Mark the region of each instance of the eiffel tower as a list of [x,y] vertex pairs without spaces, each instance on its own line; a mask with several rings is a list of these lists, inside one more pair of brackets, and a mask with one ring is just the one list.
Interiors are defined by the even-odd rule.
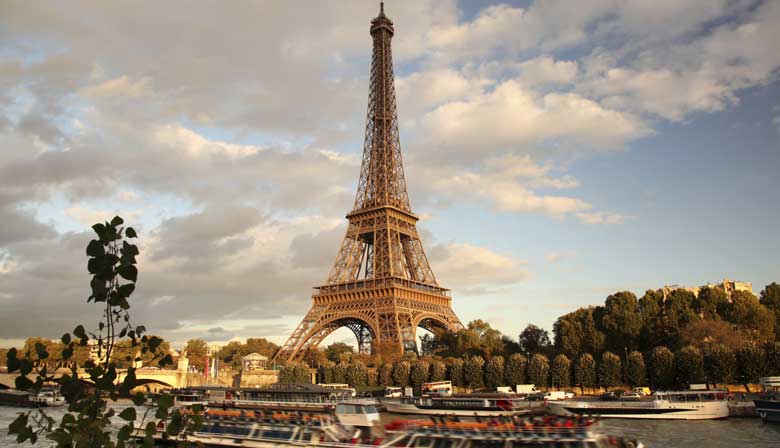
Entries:
[[353,210],[346,215],[349,224],[337,257],[324,286],[315,287],[312,307],[274,358],[283,362],[299,358],[309,349],[314,348],[333,331],[342,327],[350,328],[357,338],[359,351],[365,353],[375,352],[380,345],[389,344],[395,350],[416,350],[416,329],[420,327],[430,330],[458,331],[463,326],[452,310],[449,290],[439,286],[427,259],[416,226],[418,219],[411,211],[403,169],[399,136],[390,39],[394,36],[393,22],[385,16],[382,3],[379,15],[371,21],[370,33],[373,43],[368,109],[361,171]]

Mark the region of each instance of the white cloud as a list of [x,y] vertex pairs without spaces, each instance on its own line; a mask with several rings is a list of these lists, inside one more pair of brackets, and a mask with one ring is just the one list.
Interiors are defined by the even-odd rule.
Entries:
[[96,85],[89,86],[82,89],[82,93],[88,96],[107,97],[126,97],[133,98],[150,95],[152,93],[149,87],[150,77],[145,77],[136,81],[132,81],[125,75],[116,78],[104,81]]
[[517,65],[520,75],[520,80],[525,84],[530,86],[552,84],[568,84],[574,82],[577,76],[578,70],[578,65],[576,61],[557,61],[548,56],[544,56],[523,62]]
[[545,254],[545,260],[549,263],[553,263],[551,264],[558,263],[568,261],[573,259],[576,257],[576,253],[573,251],[555,251],[553,252],[549,252]]
[[486,248],[465,243],[449,243],[433,245],[429,252],[432,267],[440,284],[453,290],[454,294],[470,295],[494,292],[527,279],[531,275],[528,270],[526,261],[507,255],[498,253]]
[[598,224],[619,224],[626,220],[624,216],[618,213],[606,212],[580,212],[575,214],[576,217],[585,224],[593,225]]

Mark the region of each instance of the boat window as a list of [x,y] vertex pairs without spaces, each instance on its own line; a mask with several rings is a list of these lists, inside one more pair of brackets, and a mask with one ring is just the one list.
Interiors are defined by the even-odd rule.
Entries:
[[685,402],[685,395],[683,394],[671,394],[670,397],[670,401],[673,402]]
[[371,405],[366,405],[368,406],[364,406],[363,409],[364,413],[369,414],[374,414],[378,412],[375,406]]
[[701,394],[701,400],[704,401],[713,401],[715,398],[714,394],[710,393],[706,393],[708,394]]
[[686,396],[688,402],[696,402],[700,401],[700,397],[699,394],[688,394],[687,397]]

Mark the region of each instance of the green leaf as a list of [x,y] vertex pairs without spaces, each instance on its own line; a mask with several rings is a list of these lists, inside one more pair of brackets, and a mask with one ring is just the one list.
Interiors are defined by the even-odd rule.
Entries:
[[119,266],[117,269],[117,273],[123,278],[130,281],[135,282],[137,281],[138,272],[136,267],[132,265],[127,266]]
[[10,348],[6,355],[7,361],[6,359],[6,364],[8,369],[8,373],[12,373],[20,368],[20,363],[17,357],[17,352],[16,348]]
[[86,336],[85,330],[83,326],[81,325],[79,325],[74,329],[73,334],[76,336],[80,338],[85,338]]
[[117,216],[115,216],[111,221],[110,225],[116,227],[121,225],[125,222],[124,221],[121,217]]
[[26,375],[32,372],[34,366],[32,361],[31,360],[26,358],[22,358],[20,361],[20,371],[21,375]]
[[168,366],[173,364],[172,356],[170,354],[166,354],[162,359],[158,361],[158,366],[163,367]]
[[137,238],[137,235],[135,230],[131,227],[127,227],[125,233],[128,238]]
[[120,412],[119,415],[120,418],[126,421],[135,421],[136,417],[137,417],[135,408],[133,407],[128,407]]
[[61,357],[65,360],[70,359],[73,355],[74,350],[73,348],[69,346],[62,350]]
[[34,383],[29,379],[25,376],[20,376],[16,377],[15,382],[16,389],[21,390],[27,390],[33,387]]
[[36,353],[38,356],[38,358],[42,360],[48,358],[49,354],[46,348],[46,346],[39,342],[35,342],[35,349]]
[[130,296],[133,292],[135,288],[135,284],[129,283],[127,284],[121,285],[117,290],[118,294],[122,297],[126,298]]
[[86,251],[86,255],[90,257],[99,257],[105,255],[105,249],[103,244],[98,240],[91,240],[88,244]]
[[106,228],[104,224],[98,223],[94,225],[93,224],[92,228],[101,240],[105,240],[104,236],[105,234]]
[[9,434],[19,434],[27,428],[28,414],[20,413],[10,424],[8,428]]
[[117,435],[117,440],[121,441],[125,441],[129,439],[133,428],[132,424],[127,424],[129,425],[124,425],[119,431]]
[[154,353],[161,344],[163,341],[162,339],[156,336],[151,336],[148,340],[148,346],[150,351]]
[[71,340],[71,337],[69,333],[65,333],[61,338],[61,342],[65,345],[66,345],[70,344]]

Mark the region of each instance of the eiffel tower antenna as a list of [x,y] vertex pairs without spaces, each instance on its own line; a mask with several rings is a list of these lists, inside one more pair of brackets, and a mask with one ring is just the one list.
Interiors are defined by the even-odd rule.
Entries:
[[384,5],[380,2],[380,14],[371,21],[370,32],[373,42],[369,95],[362,163],[354,207],[346,216],[349,224],[340,249],[325,285],[315,288],[312,307],[273,360],[287,361],[299,358],[308,350],[314,348],[331,333],[341,327],[350,328],[357,337],[359,351],[372,354],[382,345],[400,351],[416,351],[416,330],[420,327],[430,330],[456,331],[464,327],[452,310],[449,290],[439,286],[427,259],[416,226],[418,219],[411,211],[403,168],[399,134],[391,48],[391,40],[395,32],[393,23],[384,13]]

